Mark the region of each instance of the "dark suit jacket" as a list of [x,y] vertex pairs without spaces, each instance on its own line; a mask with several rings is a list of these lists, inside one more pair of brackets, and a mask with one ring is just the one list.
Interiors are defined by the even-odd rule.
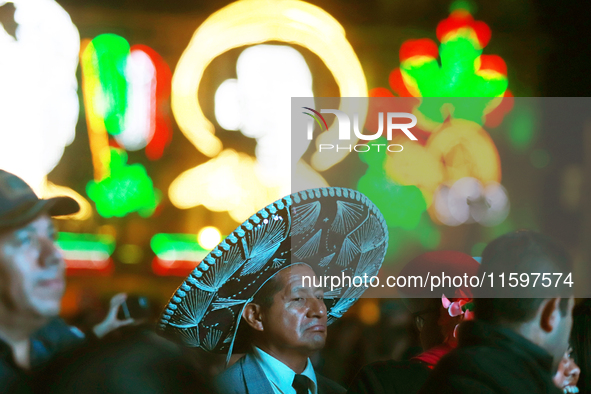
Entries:
[[560,394],[560,390],[552,383],[553,365],[552,355],[520,335],[510,330],[494,326],[482,321],[475,320],[462,323],[459,330],[459,346],[439,361],[421,389],[419,394],[470,394],[474,393],[485,394]]
[[[262,369],[253,356],[249,353],[229,368],[217,376],[215,383],[216,391],[220,394],[273,394],[274,392],[269,381],[266,377]],[[316,376],[318,384],[318,394],[345,394],[345,389],[336,383],[317,374]]]
[[425,363],[407,361],[399,362],[391,360],[389,361],[382,361],[373,363],[364,367],[358,374],[349,387],[347,394],[417,394],[427,379],[430,370]]

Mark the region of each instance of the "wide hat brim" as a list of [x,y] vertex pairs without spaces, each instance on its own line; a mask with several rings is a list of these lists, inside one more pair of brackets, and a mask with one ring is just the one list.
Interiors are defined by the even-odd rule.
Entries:
[[[317,276],[375,276],[380,269],[387,249],[388,231],[384,218],[376,206],[360,192],[344,188],[328,187],[302,191],[283,198],[261,210],[242,224],[213,250],[180,286],[167,305],[160,320],[160,326],[165,335],[174,336],[186,345],[217,353],[231,353],[243,309],[267,280],[281,270],[294,264],[305,263],[313,268]],[[341,317],[365,290],[365,286],[337,288],[324,294],[327,307],[328,324]]]

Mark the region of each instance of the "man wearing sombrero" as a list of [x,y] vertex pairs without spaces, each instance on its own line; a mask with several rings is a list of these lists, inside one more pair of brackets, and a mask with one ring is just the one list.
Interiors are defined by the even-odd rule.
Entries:
[[261,210],[245,222],[216,247],[181,285],[169,303],[161,319],[161,328],[167,333],[178,337],[187,345],[230,356],[233,350],[245,347],[247,354],[219,376],[216,383],[220,393],[275,393],[306,394],[341,393],[345,390],[335,383],[316,375],[309,359],[310,355],[323,348],[326,338],[326,326],[342,316],[364,291],[365,286],[337,287],[326,293],[303,278],[318,276],[374,276],[379,271],[387,248],[388,233],[384,218],[372,202],[359,192],[347,189],[330,187],[302,191],[283,198]]

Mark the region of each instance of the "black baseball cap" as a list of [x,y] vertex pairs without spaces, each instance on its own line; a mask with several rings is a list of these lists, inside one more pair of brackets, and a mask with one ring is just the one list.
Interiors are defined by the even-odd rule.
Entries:
[[73,199],[69,197],[58,197],[47,199],[39,199],[35,193],[27,183],[17,176],[4,170],[0,170],[0,231],[22,226],[33,220],[41,213],[46,212],[51,216],[59,216],[72,214],[78,212],[80,208],[79,204]]

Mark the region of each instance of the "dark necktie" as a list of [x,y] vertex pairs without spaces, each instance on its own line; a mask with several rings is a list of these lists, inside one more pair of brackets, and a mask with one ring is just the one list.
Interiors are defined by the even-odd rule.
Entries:
[[295,390],[297,394],[308,394],[308,389],[309,391],[311,381],[310,380],[307,376],[300,374],[296,374],[293,381],[292,386]]

